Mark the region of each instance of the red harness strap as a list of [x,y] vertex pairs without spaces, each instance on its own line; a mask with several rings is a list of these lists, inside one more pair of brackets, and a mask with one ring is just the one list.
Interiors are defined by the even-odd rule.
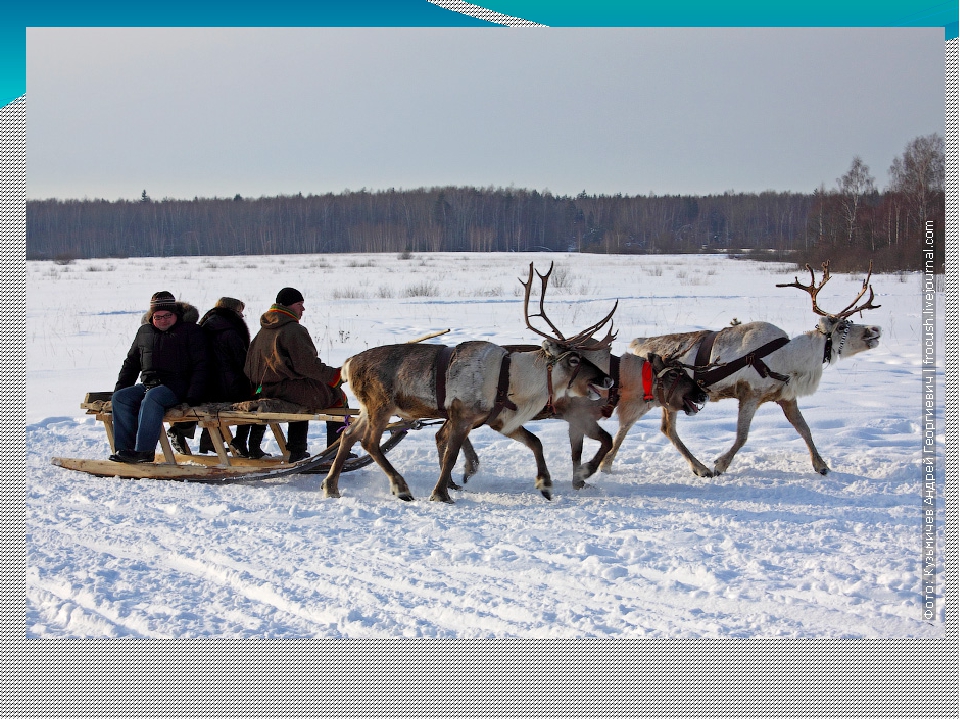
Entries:
[[644,394],[643,401],[650,401],[654,400],[653,391],[653,371],[652,364],[648,361],[644,359],[642,367],[642,382]]

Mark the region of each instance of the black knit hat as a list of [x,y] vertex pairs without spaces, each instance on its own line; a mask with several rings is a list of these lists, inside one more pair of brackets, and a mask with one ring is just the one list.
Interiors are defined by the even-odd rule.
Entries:
[[177,301],[172,293],[165,291],[156,292],[151,298],[150,305],[150,312],[155,313],[159,311],[167,311],[177,313],[178,311]]
[[303,302],[304,298],[300,292],[296,289],[287,287],[282,289],[278,294],[276,298],[276,303],[280,305],[288,306],[288,307],[299,302]]

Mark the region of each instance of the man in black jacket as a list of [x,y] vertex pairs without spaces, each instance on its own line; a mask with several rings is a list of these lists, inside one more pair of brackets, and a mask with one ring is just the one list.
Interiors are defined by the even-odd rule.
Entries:
[[203,401],[207,379],[207,345],[204,333],[197,324],[181,322],[184,306],[169,292],[161,291],[153,295],[145,322],[139,329],[120,371],[112,400],[115,452],[109,459],[117,462],[138,463],[153,461],[166,410],[181,403],[197,404]]
[[[207,399],[214,402],[240,402],[255,399],[251,382],[243,372],[250,340],[249,330],[243,318],[245,304],[240,300],[229,297],[221,297],[199,322],[208,340],[211,382]],[[242,457],[261,458],[268,455],[260,447],[265,431],[265,425],[255,424],[251,425],[238,425],[231,446],[232,451]],[[201,434],[199,449],[201,453],[215,451],[209,432],[205,427]]]

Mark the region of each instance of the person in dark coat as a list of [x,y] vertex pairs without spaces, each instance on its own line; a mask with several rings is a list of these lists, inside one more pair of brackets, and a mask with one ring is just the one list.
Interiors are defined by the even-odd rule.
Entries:
[[[207,400],[214,402],[240,402],[253,399],[254,395],[251,383],[244,373],[244,366],[251,336],[243,317],[244,303],[236,298],[222,297],[200,320],[199,324],[207,336],[211,366],[211,381],[208,389]],[[234,452],[243,457],[261,458],[267,456],[259,447],[264,435],[265,425],[238,425],[231,446]],[[208,430],[204,428],[201,434],[199,449],[201,453],[215,451]]]
[[[316,412],[328,408],[345,406],[346,398],[341,388],[341,369],[323,364],[306,328],[299,323],[304,313],[304,297],[294,288],[284,288],[278,293],[275,304],[260,317],[260,329],[249,348],[244,371],[255,387],[258,397],[275,398],[302,405]],[[289,423],[287,443],[290,463],[309,457],[307,449],[308,421]],[[327,445],[334,444],[343,423],[327,422]]]
[[182,321],[183,315],[191,306],[177,301],[171,293],[162,290],[152,296],[149,308],[120,370],[112,399],[115,453],[110,456],[110,460],[129,463],[152,462],[163,425],[163,417],[168,409],[182,403],[195,404],[202,402],[208,377],[207,343],[203,331],[194,323]]

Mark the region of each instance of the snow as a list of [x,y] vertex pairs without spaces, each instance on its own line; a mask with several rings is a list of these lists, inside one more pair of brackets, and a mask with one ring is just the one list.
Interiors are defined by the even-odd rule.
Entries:
[[[472,433],[482,468],[450,506],[427,501],[438,472],[432,428],[412,432],[390,455],[418,500],[405,504],[390,495],[386,478],[375,465],[342,476],[340,500],[322,498],[319,475],[295,476],[287,482],[223,485],[91,477],[50,465],[51,456],[103,458],[109,453],[103,428],[78,408],[86,392],[110,390],[151,293],[164,289],[206,311],[223,294],[244,299],[251,330],[283,285],[299,288],[307,299],[304,319],[325,362],[336,365],[367,347],[403,341],[449,327],[446,345],[474,338],[506,344],[538,340],[523,324],[521,283],[531,259],[542,270],[557,261],[547,307],[558,327],[573,332],[601,318],[618,298],[616,353],[635,338],[764,319],[797,336],[817,323],[806,294],[774,287],[798,274],[792,266],[716,257],[450,253],[412,256],[367,255],[79,260],[71,264],[27,262],[27,635],[33,637],[660,638],[870,638],[943,637],[943,507],[939,508],[938,612],[932,623],[923,619],[921,596],[921,276],[907,273],[873,276],[879,310],[866,312],[863,321],[883,327],[880,347],[826,369],[818,393],[799,401],[830,474],[815,474],[804,444],[774,404],[761,406],[746,444],[723,476],[700,480],[660,432],[658,411],[635,424],[609,474],[594,475],[585,491],[572,490],[566,424],[552,419],[527,425],[542,439],[556,490],[550,502],[532,487],[536,468],[528,449],[484,427]],[[734,441],[736,402],[711,403],[696,417],[680,419],[679,432],[689,448],[708,465]],[[817,299],[823,308],[842,308],[857,294],[863,276],[836,274]],[[942,455],[943,299],[939,296],[938,442]],[[310,447],[320,449],[325,428],[313,422]],[[602,424],[615,433],[616,417]]]

